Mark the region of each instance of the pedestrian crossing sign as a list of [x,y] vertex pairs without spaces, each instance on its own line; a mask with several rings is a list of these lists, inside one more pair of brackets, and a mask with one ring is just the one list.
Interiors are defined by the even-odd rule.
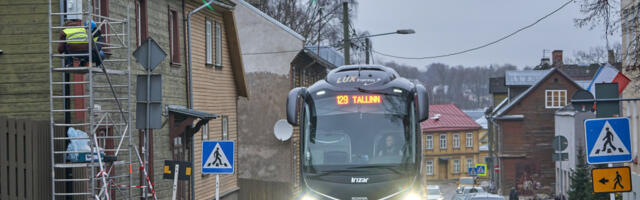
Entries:
[[585,130],[585,135],[587,162],[590,164],[617,163],[622,162],[630,162],[632,158],[629,124],[629,118],[599,118],[597,119],[589,119],[584,122]]
[[234,174],[234,141],[202,141],[202,174]]
[[475,164],[476,171],[478,176],[487,176],[486,168],[487,168],[486,164]]

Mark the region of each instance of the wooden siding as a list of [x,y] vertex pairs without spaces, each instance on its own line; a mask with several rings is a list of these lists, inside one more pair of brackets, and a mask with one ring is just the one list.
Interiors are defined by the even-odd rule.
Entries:
[[[0,58],[0,116],[23,119],[44,120],[49,120],[49,104],[48,41],[48,0],[26,0],[22,1],[0,0],[0,49],[4,51]],[[52,0],[52,8],[55,13],[58,9],[58,0]],[[60,23],[60,19],[54,17],[51,22],[55,25]],[[57,59],[52,63],[59,64],[61,60]],[[55,87],[54,90],[60,91],[62,87]],[[54,32],[52,37],[57,37],[58,32]],[[54,102],[61,105],[61,101]],[[53,78],[60,78],[59,75]]]
[[[239,94],[237,89],[236,78],[230,56],[231,52],[227,35],[229,30],[226,27],[223,13],[218,9],[211,10],[205,9],[192,16],[192,30],[191,28],[193,67],[193,81],[194,109],[205,112],[228,116],[228,134],[229,140],[237,141],[237,98]],[[201,131],[194,135],[195,150],[194,159],[195,199],[210,199],[215,197],[215,191],[212,186],[215,186],[215,175],[202,175],[201,170],[202,150],[201,146],[202,138],[202,133]],[[221,25],[222,31],[222,67],[209,66],[205,64],[205,18]],[[221,186],[220,193],[225,193],[233,191],[238,188],[238,182],[237,173],[236,171],[233,175],[220,175]],[[219,118],[210,121],[208,125],[209,131],[209,140],[222,140],[222,120]],[[236,143],[234,159],[236,161],[235,170],[237,171],[239,164],[237,154],[238,148]],[[185,12],[188,12],[200,4],[188,3]],[[212,38],[216,32],[212,29]],[[211,39],[214,42],[213,47],[215,47],[215,40]]]
[[[473,159],[473,165],[484,163],[484,158],[480,156],[479,145],[480,147],[479,138],[479,130],[458,131],[428,132],[423,132],[422,140],[423,158],[423,167],[426,167],[426,160],[433,160],[433,175],[427,175],[425,170],[423,170],[423,174],[426,180],[439,180],[446,179],[455,180],[461,177],[467,176],[467,169],[468,167],[466,161],[469,158]],[[460,173],[454,173],[453,171],[453,159],[460,159]],[[443,134],[448,136],[446,141],[447,145],[446,149],[440,149],[440,135],[444,135]],[[471,132],[473,136],[473,143],[472,147],[466,147],[466,134]],[[453,148],[453,137],[456,133],[460,136],[459,148]],[[432,149],[426,149],[427,134],[433,136]],[[447,157],[449,160],[441,160],[440,157]],[[442,173],[446,171],[446,175]]]

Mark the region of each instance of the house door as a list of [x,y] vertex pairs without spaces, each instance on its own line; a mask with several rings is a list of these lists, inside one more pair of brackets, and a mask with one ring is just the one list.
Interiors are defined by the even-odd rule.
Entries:
[[441,160],[441,162],[439,162],[438,171],[438,178],[443,180],[448,179],[448,160]]

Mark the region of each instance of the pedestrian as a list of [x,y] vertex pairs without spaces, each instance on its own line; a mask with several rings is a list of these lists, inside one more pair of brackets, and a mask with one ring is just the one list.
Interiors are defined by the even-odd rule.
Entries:
[[513,187],[512,186],[511,191],[509,195],[509,200],[519,200],[518,192],[517,191],[515,187]]
[[[82,27],[82,22],[77,19],[70,19],[65,22],[64,26],[67,27],[60,32],[59,39],[65,41],[60,43],[59,42],[57,49],[59,53],[66,54],[87,54],[88,50],[88,35],[85,28]],[[69,56],[65,58],[65,64],[70,67],[72,64],[76,66],[84,66],[87,60],[87,56]],[[76,62],[80,62],[75,64],[72,63],[78,61]]]

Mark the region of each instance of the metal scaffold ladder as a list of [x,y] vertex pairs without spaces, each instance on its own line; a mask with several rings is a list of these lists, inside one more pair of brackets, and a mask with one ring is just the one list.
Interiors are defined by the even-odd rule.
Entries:
[[[133,190],[141,186],[134,186],[132,172],[135,167],[142,165],[137,156],[132,142],[131,111],[133,105],[131,98],[131,63],[130,18],[128,5],[123,17],[106,17],[108,13],[99,13],[91,0],[67,0],[67,8],[78,6],[74,9],[64,10],[62,2],[49,0],[49,79],[50,101],[51,173],[52,199],[129,199],[133,197]],[[54,50],[59,44],[87,45],[88,52],[58,52]],[[83,29],[88,37],[81,39],[57,38],[61,31],[73,29],[77,31]],[[77,20],[81,22],[68,26],[65,21]],[[106,54],[100,57],[99,47]],[[53,24],[57,19],[61,20],[59,24]],[[97,66],[94,60],[103,62]],[[96,22],[92,29],[90,21]]]

